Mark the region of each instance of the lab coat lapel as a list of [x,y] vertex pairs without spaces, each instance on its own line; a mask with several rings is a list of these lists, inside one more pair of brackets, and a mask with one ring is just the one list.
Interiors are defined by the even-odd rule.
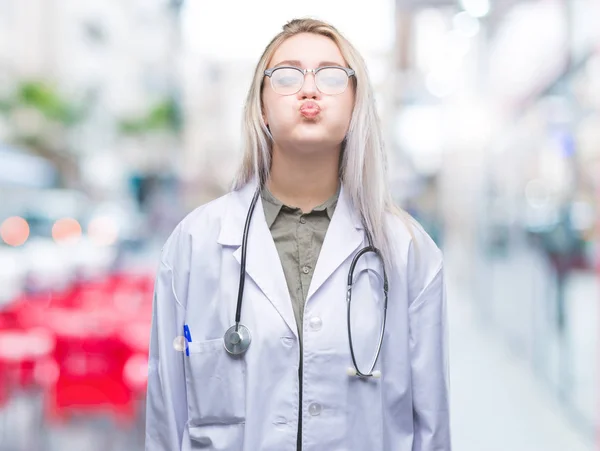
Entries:
[[[253,213],[249,231],[246,258],[246,273],[257,285],[278,312],[290,329],[293,334],[297,336],[297,328],[285,277],[278,252],[266,222],[261,198],[259,197]],[[243,230],[248,210],[257,187],[257,182],[256,179],[237,192],[232,192],[227,212],[226,212],[218,242],[222,245],[238,247],[233,254],[234,258],[241,264]],[[246,296],[243,301],[246,309],[249,305]],[[235,276],[236,284],[239,279]]]
[[359,249],[363,243],[364,238],[363,227],[359,218],[350,204],[350,200],[345,191],[344,186],[342,183],[337,204],[326,234],[317,262],[307,297],[307,302],[327,280],[341,264],[342,264]]

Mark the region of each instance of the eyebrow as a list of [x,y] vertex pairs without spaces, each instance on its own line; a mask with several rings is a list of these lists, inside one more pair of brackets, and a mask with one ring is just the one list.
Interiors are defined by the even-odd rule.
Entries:
[[[302,63],[298,60],[285,60],[280,62],[273,66],[273,67],[284,66],[292,66],[301,67]],[[317,67],[330,66],[339,66],[344,67],[344,64],[338,63],[340,62],[325,61],[321,61],[318,65]]]

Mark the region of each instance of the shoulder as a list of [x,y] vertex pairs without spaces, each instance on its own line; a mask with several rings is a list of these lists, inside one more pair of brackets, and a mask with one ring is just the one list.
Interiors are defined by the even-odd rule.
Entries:
[[399,211],[387,214],[387,225],[394,253],[397,270],[401,272],[402,279],[407,281],[408,293],[412,301],[443,271],[443,254],[439,247],[416,219],[403,210]]
[[197,207],[187,214],[177,225],[164,244],[161,250],[161,261],[171,267],[178,261],[181,261],[182,254],[186,252],[190,252],[192,247],[192,242],[202,240],[211,240],[215,242],[221,227],[221,222],[228,205],[232,192],[229,193]]

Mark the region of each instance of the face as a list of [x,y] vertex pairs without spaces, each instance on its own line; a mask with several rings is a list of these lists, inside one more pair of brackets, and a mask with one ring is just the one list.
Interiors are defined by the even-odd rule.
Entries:
[[[265,76],[262,96],[263,106],[263,117],[273,136],[276,146],[301,148],[309,151],[324,148],[339,147],[347,132],[354,104],[354,93],[352,76],[348,82],[348,86],[341,94],[329,95],[321,92],[317,89],[314,74],[311,72],[306,74],[303,85],[299,92],[291,95],[281,95],[273,90],[269,77]],[[282,65],[298,67],[302,69],[315,69],[321,66],[334,65],[348,67],[337,45],[330,39],[324,36],[308,33],[302,33],[289,38],[279,46],[268,65],[269,69]]]

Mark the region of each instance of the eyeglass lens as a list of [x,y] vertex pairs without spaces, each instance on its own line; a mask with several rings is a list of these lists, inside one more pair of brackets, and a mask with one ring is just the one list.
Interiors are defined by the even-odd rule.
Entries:
[[[304,82],[304,76],[303,72],[297,69],[289,68],[279,68],[272,72],[271,83],[274,91],[282,95],[289,95],[297,93],[301,89]],[[331,95],[340,94],[346,89],[348,81],[348,75],[342,68],[325,68],[317,72],[315,76],[315,80],[318,90],[325,94]]]

